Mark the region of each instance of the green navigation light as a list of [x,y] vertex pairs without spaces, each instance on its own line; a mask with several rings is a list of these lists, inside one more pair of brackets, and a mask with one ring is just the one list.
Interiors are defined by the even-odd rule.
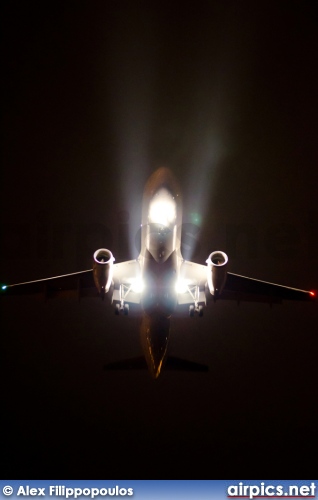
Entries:
[[192,224],[200,226],[202,222],[202,217],[199,213],[195,212],[191,212],[193,213],[190,213],[190,219]]
[[5,285],[4,284],[1,288],[3,289],[1,290],[4,290],[8,287]]

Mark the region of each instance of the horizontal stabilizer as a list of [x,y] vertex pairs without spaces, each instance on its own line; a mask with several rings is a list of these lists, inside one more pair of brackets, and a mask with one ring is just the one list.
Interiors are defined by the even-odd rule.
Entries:
[[202,364],[195,362],[175,357],[168,357],[166,361],[165,368],[166,369],[171,370],[188,371],[207,372],[209,368],[208,367],[207,365]]
[[[165,363],[165,370],[201,372],[208,372],[208,366],[200,363],[190,361],[175,357],[168,357]],[[117,361],[104,365],[104,370],[133,370],[148,369],[146,361],[144,357],[140,356],[141,357],[132,358],[124,360]]]
[[134,358],[131,358],[124,360],[117,361],[105,364],[104,366],[104,370],[133,370],[148,369],[147,364],[145,358],[142,356]]

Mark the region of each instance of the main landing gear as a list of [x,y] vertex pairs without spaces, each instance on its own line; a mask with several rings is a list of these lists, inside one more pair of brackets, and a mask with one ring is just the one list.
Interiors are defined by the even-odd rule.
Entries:
[[129,311],[129,304],[125,304],[121,305],[122,304],[116,304],[115,309],[115,315],[120,315],[118,314],[123,313],[124,315],[128,315]]
[[190,305],[189,308],[189,315],[190,317],[194,317],[195,313],[200,317],[204,316],[203,315],[203,306],[201,305]]
[[199,290],[199,286],[196,285],[192,287],[188,287],[188,290],[194,302],[194,305],[190,305],[189,308],[189,316],[193,318],[196,313],[199,317],[203,317],[203,305],[199,305],[199,296],[200,292]]
[[124,315],[128,315],[129,311],[129,304],[126,304],[124,300],[130,291],[131,290],[131,286],[127,286],[123,284],[121,284],[119,288],[119,296],[120,304],[117,303],[115,307],[115,315],[120,315],[118,314],[123,313]]

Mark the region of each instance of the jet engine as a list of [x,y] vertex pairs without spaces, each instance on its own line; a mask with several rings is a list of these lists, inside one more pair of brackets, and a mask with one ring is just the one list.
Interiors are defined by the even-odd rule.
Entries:
[[93,274],[95,285],[98,291],[102,297],[108,292],[112,282],[113,268],[114,257],[111,252],[107,249],[102,248],[97,250],[94,254],[93,270]]
[[206,261],[207,265],[207,280],[209,289],[211,294],[216,298],[221,294],[226,281],[227,273],[226,269],[228,261],[228,256],[224,252],[220,251],[215,251],[211,253]]

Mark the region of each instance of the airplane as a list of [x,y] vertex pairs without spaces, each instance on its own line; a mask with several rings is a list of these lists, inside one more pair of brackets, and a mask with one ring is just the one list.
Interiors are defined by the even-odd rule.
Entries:
[[130,306],[142,316],[140,335],[144,357],[107,364],[106,369],[137,368],[146,367],[154,379],[158,378],[164,366],[174,369],[182,369],[196,371],[205,371],[208,367],[168,356],[168,349],[171,317],[179,309],[188,308],[189,317],[202,317],[204,308],[209,302],[221,300],[266,302],[270,304],[279,303],[283,300],[297,300],[310,301],[315,300],[315,292],[288,287],[235,274],[228,271],[228,257],[225,252],[217,250],[210,253],[204,265],[185,260],[181,252],[182,198],[179,185],[173,174],[168,168],[162,167],[155,171],[147,181],[143,194],[141,234],[141,250],[137,259],[114,264],[115,259],[111,251],[105,248],[97,249],[93,256],[93,267],[89,270],[27,282],[1,286],[4,295],[41,294],[48,298],[74,293],[80,298],[89,296],[103,297],[108,296],[115,309],[115,314],[129,315]]

